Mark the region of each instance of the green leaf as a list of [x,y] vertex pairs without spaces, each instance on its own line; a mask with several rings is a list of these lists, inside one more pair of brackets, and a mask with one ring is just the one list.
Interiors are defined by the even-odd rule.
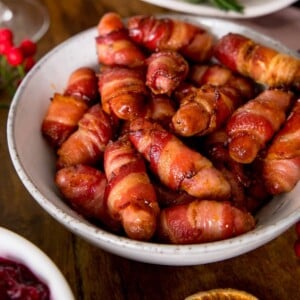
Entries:
[[242,12],[243,10],[243,6],[238,3],[237,1],[233,0],[212,0],[215,5],[219,7],[219,8],[227,11],[231,10],[233,11]]
[[210,3],[216,7],[225,11],[230,11],[243,12],[244,7],[237,1],[239,0],[186,0],[184,1],[197,4],[204,3]]

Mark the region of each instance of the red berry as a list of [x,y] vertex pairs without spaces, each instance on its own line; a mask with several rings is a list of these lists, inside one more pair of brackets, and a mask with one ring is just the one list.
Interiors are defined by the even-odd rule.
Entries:
[[35,62],[34,58],[31,56],[27,58],[26,57],[24,64],[24,69],[26,73],[34,66]]
[[12,45],[13,41],[13,35],[12,31],[8,28],[1,28],[0,31],[0,42],[2,43],[4,41],[10,41]]
[[9,64],[13,66],[17,66],[21,64],[23,62],[24,58],[23,54],[20,48],[14,47],[12,47],[8,52],[6,57]]
[[296,241],[294,245],[294,247],[295,255],[300,258],[300,239],[296,240]]
[[37,47],[35,43],[28,39],[21,41],[20,47],[23,53],[24,57],[26,57],[33,56],[36,52]]
[[11,42],[12,41],[6,40],[8,41],[1,41],[0,44],[0,55],[7,55],[7,54],[12,47],[13,46]]
[[300,221],[299,221],[295,224],[295,228],[297,236],[300,238]]

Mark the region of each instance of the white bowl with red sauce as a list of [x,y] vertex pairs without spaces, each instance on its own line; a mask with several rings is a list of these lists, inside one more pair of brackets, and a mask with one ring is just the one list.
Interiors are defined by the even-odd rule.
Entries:
[[[182,245],[163,244],[137,241],[111,233],[93,224],[76,212],[64,202],[54,182],[55,168],[55,155],[41,134],[41,124],[53,93],[62,91],[66,85],[69,75],[76,69],[84,66],[98,69],[95,46],[96,28],[92,28],[69,39],[51,51],[37,63],[21,84],[14,98],[10,108],[7,126],[8,145],[13,164],[21,180],[34,199],[53,217],[71,231],[102,249],[125,258],[148,263],[167,265],[194,265],[220,261],[240,255],[255,249],[267,243],[284,232],[300,219],[300,201],[298,201],[300,190],[300,183],[289,193],[274,198],[255,215],[257,223],[255,228],[249,232],[236,237],[220,241],[200,244]],[[292,55],[296,55],[278,42],[242,26],[223,20],[208,18],[192,17],[184,15],[172,15],[173,18],[177,17],[198,24],[207,28],[218,38],[229,32],[243,33],[257,41]]]
[[[61,300],[73,300],[75,299],[67,281],[61,272],[51,259],[39,248],[31,242],[20,235],[12,231],[2,227],[0,227],[0,298],[4,297],[8,295],[13,299],[38,299]],[[15,280],[17,288],[13,288],[11,283]],[[10,288],[7,288],[6,282],[10,282]],[[40,296],[37,298],[33,298],[36,293]],[[21,274],[22,276],[17,276]]]

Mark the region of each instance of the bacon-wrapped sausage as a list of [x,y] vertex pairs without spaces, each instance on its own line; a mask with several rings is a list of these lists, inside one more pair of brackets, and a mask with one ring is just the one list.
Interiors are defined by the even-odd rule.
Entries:
[[105,174],[99,170],[87,165],[77,165],[75,166],[71,166],[58,170],[55,176],[55,183],[58,188],[69,205],[85,217],[91,220],[101,222],[108,227],[108,229],[115,231],[120,229],[120,224],[114,220],[108,215],[106,203],[104,197],[107,182]]
[[[154,95],[151,92],[147,102],[146,113],[144,117],[145,118],[158,123],[167,129],[170,129],[171,120],[176,111],[176,106],[173,100],[168,96],[164,94],[162,95]],[[122,122],[122,126],[119,132],[119,136],[125,134],[129,132],[130,120],[128,121]]]
[[260,83],[268,85],[270,87],[289,86],[293,86],[300,90],[300,60],[296,58],[260,44],[249,38],[240,34],[230,33],[219,39],[214,49],[214,55],[220,62],[228,67],[232,70],[249,77]]
[[247,102],[236,110],[228,121],[226,130],[230,140],[229,145],[230,156],[235,160],[242,163],[250,163],[254,161],[259,151],[265,147],[267,143],[284,122],[286,118],[286,112],[293,100],[293,95],[291,92],[287,92],[277,89],[266,90],[261,93],[255,98]]
[[96,74],[94,70],[88,67],[82,67],[75,70],[70,76],[67,85],[67,87],[64,92],[64,95],[71,96],[81,99],[87,103],[90,106],[95,103],[99,96],[98,85],[98,79]]
[[191,89],[187,94],[187,96],[180,100],[180,107],[176,112],[172,119],[172,129],[179,135],[184,136],[205,135],[223,126],[225,122],[232,114],[236,108],[242,104],[241,98],[239,94],[235,89],[228,86],[220,86],[220,87],[209,85],[203,85],[203,87]]
[[139,118],[132,121],[130,125],[130,130],[129,137],[136,148],[150,163],[151,170],[160,178],[161,182],[173,190],[183,190],[193,196],[200,198],[206,198],[225,199],[230,196],[230,185],[219,171],[215,169],[210,161],[199,153],[189,148],[173,135],[156,123],[151,122],[142,118]]
[[189,66],[185,59],[177,52],[173,51],[160,51],[150,55],[147,59],[147,64],[146,85],[151,89],[152,93],[157,94],[166,94],[170,96],[171,94],[176,88],[186,77],[188,73]]
[[152,51],[171,50],[180,52],[184,57],[197,62],[203,62],[208,60],[211,58],[213,45],[213,36],[204,29],[200,27],[180,20],[176,20],[168,18],[156,18],[153,16],[140,15],[129,18],[128,22],[129,36],[137,43],[147,48]]
[[300,179],[300,98],[295,103],[295,104],[288,118],[283,127],[276,135],[267,151],[266,156],[263,161],[263,174],[267,189],[274,195],[291,191]]
[[133,41],[129,37],[127,28],[123,24],[121,18],[117,13],[109,12],[104,15],[100,20],[97,28],[98,30],[98,35],[96,38],[96,46],[98,58],[98,62],[109,66],[113,66],[120,65],[118,66],[136,67],[144,65],[145,56],[141,49],[135,45]]
[[41,129],[42,134],[49,143],[53,148],[59,148],[62,144],[77,128],[78,122],[81,118],[88,108],[87,104],[83,101],[70,96],[66,96],[56,93],[55,93],[49,105],[45,115],[42,122]]
[[139,69],[131,69],[123,67],[113,67],[109,68],[106,68],[99,73],[99,88],[103,110],[107,113],[114,115],[119,118],[125,120],[130,120],[145,115],[146,111],[146,100],[149,93],[145,84],[145,73]]
[[121,222],[128,237],[137,240],[150,240],[156,229],[157,217],[159,212],[159,208],[155,191],[146,172],[145,164],[143,159],[136,151],[126,136],[123,136],[116,141],[109,143],[106,148],[104,158],[104,167],[106,175],[108,179],[108,184],[106,192],[108,211],[112,218]]
[[73,71],[69,77],[66,88],[63,94],[55,93],[49,105],[41,126],[41,130],[43,135],[54,148],[59,148],[69,135],[77,129],[78,122],[90,106],[95,102],[99,95],[98,88],[98,80],[94,70],[87,67],[81,67]]
[[179,205],[167,208],[161,210],[160,219],[158,230],[158,237],[161,241],[168,242],[175,244],[189,244],[210,242],[230,238],[247,232],[254,228],[255,224],[255,220],[251,214],[235,207],[228,202],[222,202],[211,200],[196,200],[190,203]]
[[250,99],[254,97],[256,92],[255,83],[250,79],[240,75],[233,72],[228,68],[225,67],[218,64],[214,64],[210,65],[206,64],[198,65],[200,64],[195,64],[190,67],[190,71],[188,75],[188,79],[192,81],[197,87],[201,87],[203,85],[208,84],[216,86],[222,86],[226,85],[236,89],[240,94],[240,95],[246,99]]
[[250,166],[235,161],[229,156],[228,143],[228,137],[224,128],[207,135],[204,140],[202,140],[201,144],[205,154],[212,162],[217,169],[221,171],[224,176],[230,184],[231,188],[231,195],[230,200],[236,207],[244,209],[252,213],[256,211],[260,207],[270,198],[270,194],[266,191],[262,175],[261,169],[258,169],[258,164],[254,164]]
[[95,104],[83,115],[78,124],[78,129],[73,133],[69,137],[60,147],[57,152],[58,156],[57,165],[58,168],[79,164],[95,165],[102,159],[105,147],[108,142],[112,137],[114,132],[114,125],[111,120],[111,119],[102,109],[100,104]]

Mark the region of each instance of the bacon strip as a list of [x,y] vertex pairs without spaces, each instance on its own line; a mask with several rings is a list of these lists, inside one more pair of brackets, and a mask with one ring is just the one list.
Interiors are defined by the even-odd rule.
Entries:
[[283,127],[276,135],[268,149],[264,162],[263,173],[267,188],[273,195],[291,191],[300,179],[300,98],[295,103],[293,109]]

